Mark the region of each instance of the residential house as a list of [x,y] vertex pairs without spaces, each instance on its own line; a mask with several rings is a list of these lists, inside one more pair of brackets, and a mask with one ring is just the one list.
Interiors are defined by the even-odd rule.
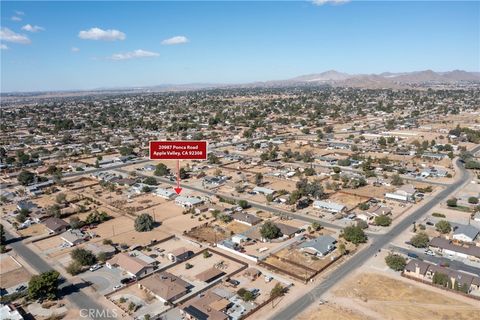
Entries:
[[191,208],[203,204],[203,200],[193,197],[178,196],[177,198],[176,196],[175,202],[176,204],[181,206],[185,208]]
[[167,256],[169,259],[170,260],[174,262],[178,262],[187,260],[194,255],[194,252],[184,247],[180,247],[182,248],[178,248],[168,253]]
[[265,195],[265,196],[269,195],[273,195],[275,192],[275,190],[263,187],[261,187],[257,186],[253,188],[252,192],[259,194],[259,193]]
[[200,281],[208,283],[212,282],[218,279],[227,273],[217,268],[213,267],[210,268],[196,275],[195,278]]
[[454,227],[453,234],[453,239],[464,242],[474,242],[474,241],[477,237],[480,231],[475,227],[471,225],[458,225]]
[[411,259],[404,268],[404,274],[424,281],[433,282],[433,278],[436,273],[444,274],[449,278],[452,288],[464,289],[461,290],[468,294],[474,292],[474,291],[480,293],[480,277],[459,271],[443,267],[426,262],[414,259]]
[[251,226],[253,226],[261,222],[263,220],[254,215],[243,212],[236,212],[230,217],[232,217],[234,221]]
[[128,273],[131,277],[141,278],[155,271],[157,263],[151,262],[146,261],[140,257],[123,252],[119,253],[112,258],[106,262],[106,266],[111,269],[117,267]]
[[88,235],[87,235],[80,230],[78,229],[72,229],[74,230],[69,230],[61,234],[60,237],[63,240],[71,246],[74,246],[79,244],[85,242],[88,237]]
[[181,309],[185,316],[189,320],[226,320],[230,318],[225,313],[225,312],[231,303],[228,299],[218,295],[212,291],[208,291],[198,295],[181,306]]
[[398,201],[403,202],[413,202],[414,200],[414,196],[416,192],[415,188],[411,185],[410,184],[408,185],[404,185],[396,190],[395,192],[391,193],[385,193],[385,197],[386,199]]
[[178,277],[177,276],[167,272],[159,272],[161,273],[156,273],[148,277],[144,278],[138,282],[138,287],[143,290],[155,296],[159,301],[166,302],[172,302],[180,298],[188,293],[193,286],[189,283]]
[[53,217],[51,217],[42,222],[49,232],[53,234],[65,232],[69,227],[69,224],[63,220],[59,218]]
[[174,198],[178,195],[176,193],[170,190],[165,189],[161,188],[157,188],[153,193],[156,195],[169,200]]
[[430,240],[429,247],[430,249],[438,252],[441,254],[449,256],[456,258],[467,259],[474,261],[480,262],[480,247],[473,245],[466,245],[468,244],[460,245],[456,244],[452,241],[440,237],[436,237]]
[[325,201],[321,200],[317,200],[313,202],[313,206],[316,210],[317,209],[331,213],[341,213],[346,210],[346,206],[333,202]]
[[318,256],[323,257],[335,249],[336,239],[328,235],[324,236],[320,236],[312,240],[303,243],[299,245],[301,251],[314,255]]

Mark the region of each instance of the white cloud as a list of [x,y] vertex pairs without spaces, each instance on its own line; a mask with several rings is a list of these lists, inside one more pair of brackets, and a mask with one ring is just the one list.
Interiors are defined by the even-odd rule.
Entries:
[[29,24],[25,25],[20,29],[30,32],[35,32],[33,33],[46,30],[45,29],[45,28],[35,25],[33,26]]
[[164,45],[172,45],[183,44],[189,42],[188,38],[184,36],[174,36],[174,37],[167,39],[163,40],[161,43]]
[[118,30],[113,29],[103,30],[99,28],[95,27],[85,31],[80,31],[78,35],[80,39],[91,40],[100,40],[107,41],[124,40],[126,37],[125,33],[122,32]]
[[17,16],[12,16],[11,19],[13,21],[18,21],[16,22],[21,21],[22,21],[22,18]]
[[1,50],[5,50],[9,49],[7,45],[3,44],[0,44],[0,48]]
[[18,15],[22,16],[26,14],[22,11],[15,11],[15,14]]
[[7,28],[4,27],[0,29],[0,40],[1,40],[14,43],[25,44],[30,44],[31,42],[29,38],[25,35],[16,33],[13,31]]
[[312,0],[311,2],[315,5],[320,6],[326,4],[343,4],[351,1],[349,0]]
[[76,47],[72,47],[71,50],[73,52],[79,52],[80,50],[80,49]]
[[113,54],[109,59],[118,61],[119,60],[124,60],[149,57],[154,57],[159,56],[159,53],[147,51],[140,49],[134,51],[130,52]]

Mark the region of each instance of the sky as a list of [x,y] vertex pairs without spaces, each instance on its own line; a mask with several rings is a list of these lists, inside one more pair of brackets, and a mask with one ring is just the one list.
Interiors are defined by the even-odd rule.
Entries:
[[360,73],[402,72],[424,70],[445,71],[457,69],[480,72],[480,2],[414,1],[373,1],[318,0],[312,1],[261,1],[168,2],[164,1],[50,2],[1,1],[0,53],[1,57],[1,92],[21,91],[82,90],[101,88],[147,86],[167,84],[210,83],[239,83],[284,79],[333,69],[341,72]]

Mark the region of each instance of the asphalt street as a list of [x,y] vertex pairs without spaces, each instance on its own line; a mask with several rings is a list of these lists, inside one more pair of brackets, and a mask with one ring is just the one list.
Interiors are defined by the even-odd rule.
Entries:
[[[95,298],[88,295],[81,291],[82,287],[81,285],[71,283],[67,280],[62,278],[62,282],[59,288],[62,294],[73,304],[79,309],[89,309],[102,310],[105,308],[96,302]],[[21,239],[15,238],[12,234],[5,230],[8,246],[26,261],[36,270],[40,273],[49,271],[55,269],[24,244]],[[100,317],[95,317],[95,320],[112,319],[112,318],[98,316]],[[87,317],[82,319],[88,319]]]

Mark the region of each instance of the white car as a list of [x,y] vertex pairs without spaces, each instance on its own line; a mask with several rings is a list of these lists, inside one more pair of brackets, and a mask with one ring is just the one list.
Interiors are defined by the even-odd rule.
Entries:
[[112,288],[115,290],[122,288],[124,286],[121,284],[117,285]]
[[431,256],[435,256],[435,253],[434,252],[430,250],[426,250],[425,253],[427,255]]
[[96,264],[92,266],[88,269],[92,272],[95,271],[101,268],[102,266],[103,265]]

